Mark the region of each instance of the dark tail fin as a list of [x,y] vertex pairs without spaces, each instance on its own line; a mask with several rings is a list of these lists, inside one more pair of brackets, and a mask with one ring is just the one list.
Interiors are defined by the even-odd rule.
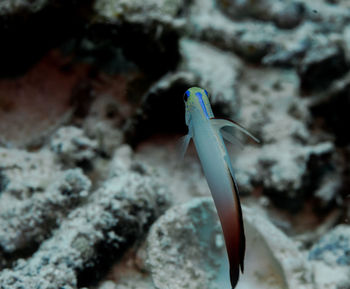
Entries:
[[235,191],[234,192],[236,200],[236,212],[235,221],[236,227],[234,231],[235,233],[233,237],[235,239],[230,242],[227,248],[229,254],[230,270],[230,279],[232,288],[235,288],[239,278],[239,271],[244,272],[244,267],[245,245],[245,237],[243,221],[242,215],[242,211],[238,194],[237,187],[233,179]]
[[241,206],[238,193],[238,189],[233,176],[233,172],[228,155],[227,154],[224,158],[227,165],[227,173],[230,180],[230,186],[223,186],[219,183],[209,183],[215,203],[221,224],[225,241],[230,267],[230,277],[232,288],[235,288],[239,278],[239,270],[243,273],[244,267],[245,243],[245,237]]
[[239,277],[239,268],[233,268],[231,265],[230,270],[230,280],[232,288],[235,288],[237,283],[238,283]]
[[235,288],[239,278],[239,270],[243,273],[244,269],[245,243],[245,237],[241,206],[237,186],[232,174],[230,174],[232,178],[232,192],[234,195],[234,200],[235,200],[233,208],[231,208],[231,212],[229,220],[223,222],[223,228],[228,255],[230,266],[230,279],[232,288]]

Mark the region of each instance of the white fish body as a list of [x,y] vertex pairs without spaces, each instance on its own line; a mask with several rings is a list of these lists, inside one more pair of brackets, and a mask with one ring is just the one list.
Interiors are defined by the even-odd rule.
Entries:
[[[252,137],[256,140],[252,135],[239,125],[231,121],[223,119],[215,119],[209,103],[207,92],[201,88],[193,87],[186,91],[184,97],[186,108],[186,123],[189,129],[189,134],[185,137],[182,152],[184,154],[191,138],[193,139],[201,164],[217,210],[221,224],[223,232],[230,265],[230,277],[232,288],[236,286],[239,276],[239,268],[243,272],[244,265],[245,243],[245,238],[242,217],[242,213],[237,186],[234,179],[233,171],[229,156],[226,149],[220,129],[225,126],[232,126],[238,128]],[[231,141],[231,138],[225,135],[225,138]]]

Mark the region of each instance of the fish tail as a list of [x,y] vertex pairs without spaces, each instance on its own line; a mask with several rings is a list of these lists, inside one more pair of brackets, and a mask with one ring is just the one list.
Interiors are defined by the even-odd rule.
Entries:
[[227,212],[224,213],[225,217],[221,219],[222,226],[230,265],[230,279],[232,288],[235,288],[239,278],[239,270],[243,273],[244,269],[245,243],[245,237],[241,206],[238,193],[238,189],[232,175],[230,173],[232,180],[232,192],[234,195],[234,203],[230,206],[226,205],[223,209]]
[[239,271],[244,272],[244,267],[245,245],[245,237],[241,206],[237,190],[234,191],[236,202],[234,220],[235,225],[233,237],[230,237],[234,240],[230,240],[227,245],[227,249],[229,253],[230,271],[230,279],[232,288],[235,288],[239,278]]

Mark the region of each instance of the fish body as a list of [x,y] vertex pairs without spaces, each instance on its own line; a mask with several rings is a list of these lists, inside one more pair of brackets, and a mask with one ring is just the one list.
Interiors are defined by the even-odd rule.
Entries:
[[186,109],[186,121],[189,131],[188,135],[184,139],[182,150],[184,155],[191,138],[193,139],[204,173],[213,198],[220,221],[225,241],[226,248],[230,265],[230,280],[233,289],[238,282],[240,268],[243,274],[244,266],[245,244],[245,238],[241,207],[236,183],[234,179],[233,171],[229,156],[220,131],[221,128],[227,126],[236,127],[253,137],[244,129],[237,124],[228,120],[215,118],[211,108],[206,90],[196,87],[192,87],[185,92],[184,98]]

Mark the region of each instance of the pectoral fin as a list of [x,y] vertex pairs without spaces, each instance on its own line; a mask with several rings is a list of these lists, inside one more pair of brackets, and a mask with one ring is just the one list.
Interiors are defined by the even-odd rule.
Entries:
[[180,138],[177,144],[177,149],[178,161],[182,161],[183,160],[189,144],[191,139],[193,136],[193,132],[192,123],[190,120],[186,120],[186,122],[188,125],[188,134]]
[[241,148],[239,149],[243,149],[243,145],[241,141],[230,133],[224,130],[221,130],[220,132],[222,136],[226,141],[231,142],[231,143],[239,146]]
[[182,137],[181,138],[178,143],[178,154],[179,160],[183,160],[189,144],[192,136],[189,134],[186,135]]
[[[224,127],[232,127],[237,129],[244,133],[250,137],[255,141],[258,143],[260,143],[260,141],[247,130],[243,127],[237,123],[231,120],[227,119],[215,118],[211,118],[210,121],[213,126],[219,130],[223,128]],[[231,141],[230,139],[227,140]],[[225,137],[226,139],[228,138],[226,137]]]

